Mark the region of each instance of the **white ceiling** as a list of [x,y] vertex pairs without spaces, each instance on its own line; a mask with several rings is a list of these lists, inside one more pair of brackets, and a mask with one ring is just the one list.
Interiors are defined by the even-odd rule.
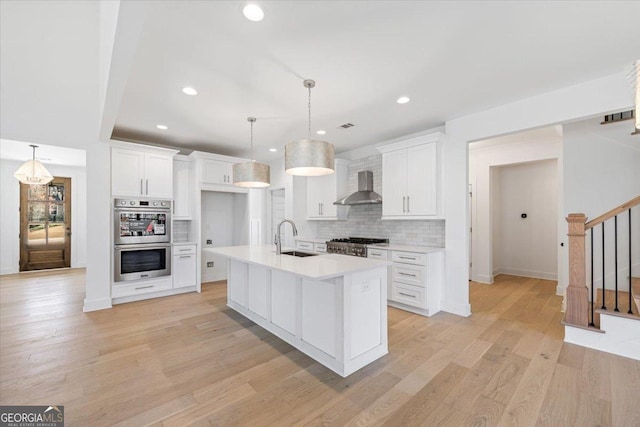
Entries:
[[[50,145],[38,144],[36,151],[36,159],[47,165],[59,165],[81,167],[86,167],[86,154],[85,150]],[[32,158],[33,152],[30,143],[12,140],[0,139],[0,159],[14,160],[23,162]]]
[[[243,18],[241,1],[157,1],[147,3],[147,18],[138,45],[116,122],[115,137],[248,157],[249,129],[246,116],[256,116],[255,132],[256,158],[265,161],[281,156],[284,143],[307,136],[307,93],[301,81],[310,77],[318,82],[312,92],[313,130],[324,128],[328,133],[323,138],[334,143],[338,153],[438,126],[447,120],[531,96],[619,72],[640,57],[640,1],[549,2],[291,1],[264,1],[265,21],[256,24]],[[99,5],[92,1],[1,1],[1,106],[0,137],[80,148],[96,141],[100,110],[98,104]],[[188,84],[198,89],[200,95],[190,98],[179,91]],[[394,103],[399,95],[409,95],[413,101],[403,106]],[[350,130],[338,130],[337,126],[348,121],[356,125]],[[158,122],[169,126],[168,132],[155,129]],[[281,151],[269,154],[269,146]]]

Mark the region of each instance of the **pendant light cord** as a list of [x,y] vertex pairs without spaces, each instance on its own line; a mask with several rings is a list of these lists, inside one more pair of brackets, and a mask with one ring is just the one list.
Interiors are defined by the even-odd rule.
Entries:
[[253,163],[254,157],[253,140],[253,121],[251,121],[251,131],[250,135],[251,141],[251,160]]
[[310,133],[311,135],[311,87],[308,87],[308,139],[311,140]]

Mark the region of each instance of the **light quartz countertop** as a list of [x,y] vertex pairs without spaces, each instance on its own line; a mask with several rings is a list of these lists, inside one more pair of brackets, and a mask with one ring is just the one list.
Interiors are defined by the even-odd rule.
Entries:
[[368,248],[382,249],[386,250],[401,251],[421,253],[425,253],[425,254],[437,252],[441,252],[445,251],[445,248],[436,247],[432,247],[412,245],[386,244],[374,244],[372,245],[367,245]]
[[211,248],[205,248],[203,251],[223,256],[229,258],[286,272],[299,276],[317,280],[322,280],[357,272],[392,265],[387,261],[346,255],[332,254],[323,254],[306,257],[297,257],[289,255],[276,255],[273,245],[250,245],[246,246],[238,246]]

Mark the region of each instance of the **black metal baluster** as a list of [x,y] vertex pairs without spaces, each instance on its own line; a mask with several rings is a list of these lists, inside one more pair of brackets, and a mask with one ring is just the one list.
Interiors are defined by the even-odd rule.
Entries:
[[629,264],[629,305],[628,314],[633,314],[632,309],[632,255],[631,251],[632,247],[631,218],[631,207],[628,210],[628,239],[629,245],[628,252],[629,260],[628,258]]
[[591,265],[590,264],[591,272],[591,322],[588,326],[595,326],[594,319],[594,309],[595,305],[594,294],[594,228],[590,228],[590,237]]
[[615,306],[614,311],[619,313],[618,302],[618,257],[617,234],[617,214],[614,218],[614,258],[615,280]]
[[606,306],[605,301],[606,297],[605,276],[605,222],[602,222],[602,282],[603,280],[602,287],[602,305],[601,309],[606,310]]

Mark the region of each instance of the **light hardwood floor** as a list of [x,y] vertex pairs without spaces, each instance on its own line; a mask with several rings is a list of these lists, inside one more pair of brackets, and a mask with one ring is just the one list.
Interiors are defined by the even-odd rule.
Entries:
[[562,343],[561,298],[555,295],[555,282],[501,275],[494,285],[470,284],[473,315],[467,319],[444,313],[428,318],[389,308],[389,355],[343,379],[226,307],[225,282],[203,285],[203,294],[194,293],[116,306],[112,310],[82,313],[85,273],[79,269],[48,274],[36,273],[0,277],[0,404],[64,404],[67,426],[125,425],[130,426],[240,425],[263,426],[312,425],[358,426],[375,425],[402,426],[509,426],[640,426],[640,362]]

